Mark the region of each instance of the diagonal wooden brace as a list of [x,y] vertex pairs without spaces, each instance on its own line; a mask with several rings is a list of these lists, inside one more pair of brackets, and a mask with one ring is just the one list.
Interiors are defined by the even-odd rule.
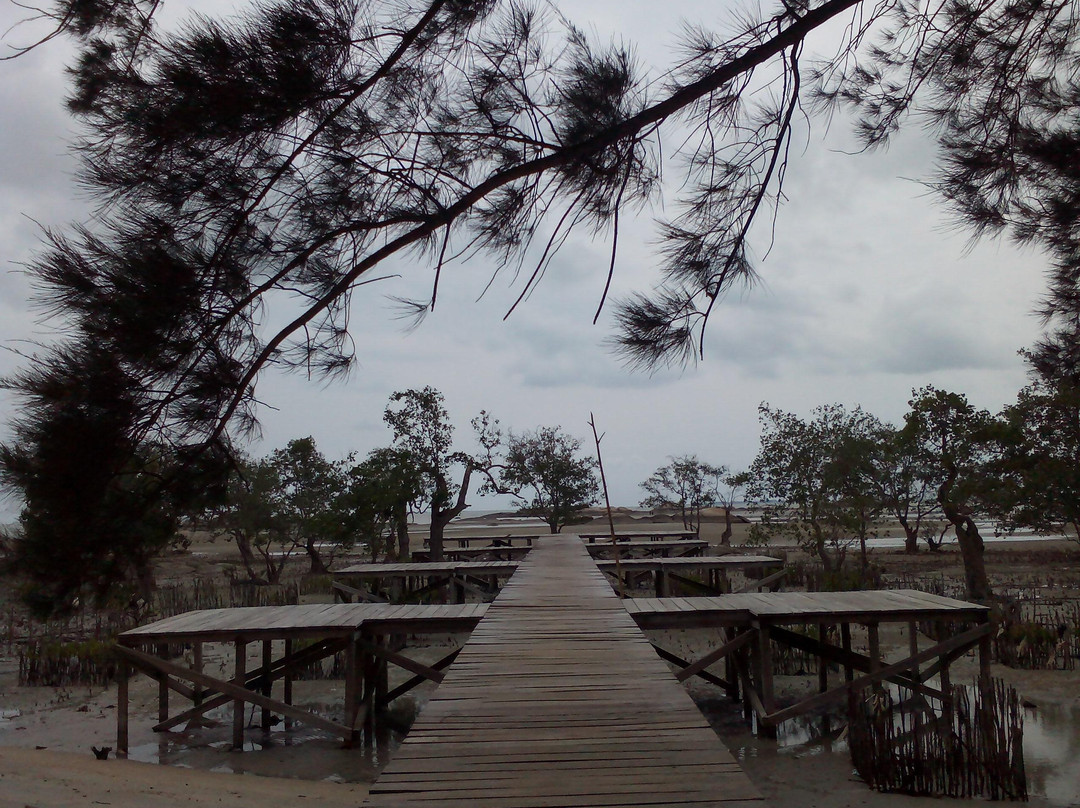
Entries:
[[685,681],[711,665],[733,653],[749,643],[753,638],[754,632],[746,631],[739,634],[734,638],[684,668],[676,674],[676,679],[681,682]]
[[[245,685],[249,688],[255,688],[264,684],[267,676],[271,682],[285,676],[301,667],[336,653],[345,647],[345,641],[340,639],[329,639],[321,641],[294,654],[288,660],[280,659],[272,663],[268,674],[264,668],[257,669],[246,676]],[[218,695],[153,726],[153,731],[157,732],[166,731],[180,724],[187,722],[231,701],[227,696]],[[203,696],[217,691],[203,691]]]
[[127,647],[117,646],[117,653],[125,659],[132,663],[140,662],[164,674],[187,680],[218,692],[232,700],[239,700],[268,708],[277,713],[328,731],[349,741],[352,736],[352,729],[307,711],[264,696],[232,682],[218,679],[183,667]]
[[[430,681],[429,677],[418,674],[387,693],[378,706],[382,707],[391,702],[395,699],[411,690],[425,681]],[[462,649],[458,648],[448,655],[434,663],[431,667],[433,670],[440,671],[450,665],[458,655]]]
[[767,588],[771,588],[772,584],[777,583],[783,579],[787,574],[787,570],[785,569],[760,579],[751,582],[747,585],[739,589],[735,594],[742,594],[757,591],[762,591]]
[[[725,680],[713,675],[707,671],[702,670],[694,674],[706,681],[724,689],[729,693],[733,692],[735,688],[734,683]],[[681,667],[685,667],[692,664],[686,660],[672,653],[651,642],[652,647],[660,657]]]
[[910,670],[913,663],[921,663],[952,652],[973,647],[992,630],[988,624],[982,624],[968,631],[928,648],[918,654],[881,668],[875,672],[858,678],[837,688],[810,697],[797,704],[759,717],[764,725],[774,726],[792,717],[803,714],[813,709],[846,698],[848,692],[855,692],[868,686],[888,679],[893,676]]
[[413,673],[417,674],[437,683],[442,683],[445,674],[435,668],[424,665],[384,646],[369,641],[361,638],[357,644],[362,648],[375,656],[380,657]]
[[[864,673],[874,672],[870,657],[835,646],[798,633],[774,626],[771,630],[771,638],[778,642],[816,655],[824,662],[834,662]],[[941,692],[912,678],[908,670],[885,678],[890,682],[912,691],[936,698],[941,698]],[[952,652],[957,655],[964,653],[968,648]]]
[[335,592],[335,594],[340,593],[347,596],[353,596],[364,602],[380,603],[384,603],[388,602],[386,598],[381,597],[370,592],[356,588],[338,581],[332,582],[332,588]]

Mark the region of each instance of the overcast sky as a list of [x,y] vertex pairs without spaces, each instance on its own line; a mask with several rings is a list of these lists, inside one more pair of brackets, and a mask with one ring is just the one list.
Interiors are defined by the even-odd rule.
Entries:
[[[358,296],[352,324],[360,362],[348,380],[327,385],[296,376],[266,374],[258,386],[264,439],[250,448],[256,456],[310,433],[329,457],[367,453],[391,440],[380,416],[392,391],[431,385],[444,392],[462,451],[474,450],[468,423],[483,408],[516,432],[553,424],[587,440],[590,411],[606,435],[602,445],[613,505],[635,505],[642,496],[638,484],[671,456],[689,454],[739,470],[750,463],[757,449],[759,402],[804,415],[822,403],[858,404],[888,421],[900,421],[913,387],[931,384],[967,394],[974,404],[996,411],[1014,398],[1026,375],[1016,351],[1034,342],[1040,325],[1031,313],[1044,287],[1045,258],[998,241],[970,245],[966,234],[950,227],[943,207],[916,181],[929,175],[935,155],[917,131],[896,141],[887,152],[855,155],[843,121],[834,120],[830,129],[813,120],[796,142],[771,250],[766,227],[753,240],[763,282],[756,289],[729,298],[714,316],[707,336],[704,361],[691,368],[648,375],[628,373],[603,344],[612,332],[609,318],[590,323],[604,284],[609,243],[578,237],[565,246],[532,298],[505,323],[501,318],[520,289],[501,279],[477,302],[492,270],[482,259],[456,269],[442,280],[438,308],[416,331],[406,331],[387,298],[413,292],[431,280],[426,266],[393,266],[402,276]],[[49,340],[19,266],[40,243],[40,226],[61,228],[86,216],[90,203],[73,187],[74,162],[67,149],[75,127],[63,110],[65,45],[55,41],[20,59],[0,63],[0,349],[0,375],[21,364],[13,350],[29,350],[27,340]],[[722,4],[680,0],[663,3],[668,16],[657,20],[653,1],[576,0],[563,6],[568,15],[604,39],[615,36],[635,44],[640,61],[662,67],[682,19],[715,25]],[[655,279],[646,215],[621,245],[616,289],[647,289]],[[26,12],[2,0],[0,27],[5,31]],[[191,4],[165,0],[171,18],[180,17]],[[4,41],[26,42],[31,29],[17,27]],[[4,423],[11,417],[11,399],[0,396]],[[494,504],[473,496],[476,509]]]

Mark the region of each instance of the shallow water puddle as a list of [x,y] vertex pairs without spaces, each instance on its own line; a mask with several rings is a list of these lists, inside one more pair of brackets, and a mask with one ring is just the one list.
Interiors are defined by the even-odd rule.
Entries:
[[1030,793],[1046,796],[1054,805],[1071,806],[1080,805],[1080,707],[1045,706],[1034,709],[1025,709],[1024,726],[1024,755]]
[[363,738],[352,748],[344,747],[340,739],[319,730],[300,726],[291,729],[264,733],[257,729],[248,729],[243,750],[231,750],[231,727],[226,723],[181,732],[165,733],[155,742],[131,747],[128,758],[137,761],[226,773],[247,773],[265,776],[288,777],[336,782],[373,782],[391,752],[401,744],[397,734],[381,733],[374,743],[364,743]]

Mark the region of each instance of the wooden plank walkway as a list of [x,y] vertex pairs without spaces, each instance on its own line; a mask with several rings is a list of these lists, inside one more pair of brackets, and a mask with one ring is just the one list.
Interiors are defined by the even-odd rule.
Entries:
[[546,808],[578,806],[718,806],[753,808],[763,805],[760,796],[633,621],[577,537],[548,536],[536,546],[494,602],[371,791],[368,804],[376,808],[467,805],[482,808]]

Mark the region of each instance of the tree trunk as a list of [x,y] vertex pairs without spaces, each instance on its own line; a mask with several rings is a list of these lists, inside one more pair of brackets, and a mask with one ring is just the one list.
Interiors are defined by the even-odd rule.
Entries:
[[136,560],[135,569],[138,590],[140,596],[147,605],[153,603],[154,595],[157,587],[151,559],[140,554],[140,557]]
[[954,528],[960,548],[965,572],[965,581],[968,599],[980,603],[987,603],[992,596],[986,573],[983,554],[984,544],[977,527],[969,515],[963,512],[960,506],[949,498],[956,475],[951,474],[938,489],[938,501],[947,520]]
[[395,515],[395,530],[397,542],[397,560],[401,562],[407,562],[411,560],[411,550],[408,526],[408,516],[404,507],[401,507]]
[[[468,507],[466,500],[473,467],[470,463],[466,468],[458,494],[457,500],[453,507],[444,510],[440,507],[433,503],[429,536],[429,548],[431,561],[444,561],[443,543],[445,526],[454,518]],[[448,489],[445,480],[439,480],[437,484],[444,492]],[[442,499],[437,494],[436,499]]]
[[905,532],[905,540],[904,545],[905,553],[910,554],[918,554],[918,528],[910,525],[906,516],[899,516],[898,520]]
[[724,506],[725,528],[720,538],[720,542],[721,546],[730,546],[730,542],[733,534],[732,507]]
[[827,573],[835,572],[838,566],[829,556],[824,533],[818,524],[811,522],[811,527],[813,531],[813,549],[823,566],[823,570]]
[[241,531],[237,531],[231,534],[240,554],[243,565],[250,581],[257,584],[263,585],[269,582],[257,573],[255,568],[256,562],[255,554],[248,536]]
[[984,558],[984,544],[977,527],[970,517],[959,515],[954,518],[946,512],[955,530],[964,565],[967,594],[968,599],[980,603],[988,603],[992,596],[986,573]]
[[309,558],[310,564],[309,573],[313,575],[324,575],[329,573],[329,569],[320,554],[313,540],[309,540],[305,545],[305,550]]

